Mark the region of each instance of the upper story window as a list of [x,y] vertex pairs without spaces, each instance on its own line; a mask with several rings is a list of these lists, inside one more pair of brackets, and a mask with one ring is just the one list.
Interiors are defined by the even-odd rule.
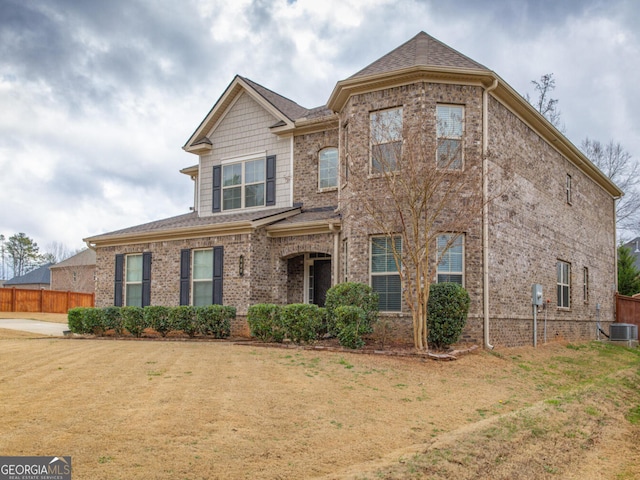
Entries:
[[571,205],[572,203],[572,179],[571,175],[567,174],[566,177],[566,198],[567,204]]
[[445,169],[461,169],[463,164],[463,145],[464,115],[464,107],[456,105],[436,105],[437,154],[437,167]]
[[264,159],[257,160],[223,166],[222,174],[223,178],[223,210],[227,210],[260,206],[264,206],[265,202],[265,163]]
[[437,268],[437,283],[448,282],[464,285],[464,236],[456,234],[442,234],[437,237],[437,257],[438,261]]
[[387,172],[395,170],[402,151],[402,133],[403,127],[402,108],[393,108],[395,109],[383,110],[370,113],[371,171],[373,173]]
[[213,188],[212,211],[216,212],[240,209],[276,205],[275,189],[276,157],[270,156],[259,158],[254,157],[243,161],[228,162],[213,167]]
[[338,149],[333,147],[329,148],[325,148],[319,152],[319,166],[318,170],[319,174],[319,189],[324,189],[337,187],[338,183]]

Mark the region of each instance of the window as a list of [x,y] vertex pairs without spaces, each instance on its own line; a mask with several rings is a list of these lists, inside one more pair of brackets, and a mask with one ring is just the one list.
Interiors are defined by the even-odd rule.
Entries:
[[222,210],[228,210],[261,206],[265,206],[265,159],[260,159],[246,162],[227,165],[223,165],[222,170]]
[[461,169],[463,163],[462,146],[464,107],[452,105],[436,105],[437,155],[437,167],[445,169]]
[[193,250],[192,282],[192,305],[196,306],[211,305],[213,286],[213,249],[205,249],[201,250]]
[[460,234],[442,234],[437,237],[437,283],[450,282],[464,285],[464,276],[463,272],[464,268],[464,237]]
[[223,298],[223,272],[224,250],[222,246],[192,250],[183,248],[180,253],[180,305],[191,305],[198,306],[216,304],[222,304]]
[[319,152],[319,188],[321,189],[337,187],[338,181],[338,148],[325,148]]
[[402,131],[403,127],[402,114],[402,107],[393,109],[374,112],[370,113],[371,157],[371,170],[375,173],[392,171],[396,169],[398,159],[400,158],[402,146]]
[[570,308],[570,264],[563,261],[557,261],[557,306],[563,308]]
[[379,309],[382,311],[401,311],[401,282],[394,255],[394,250],[397,255],[401,255],[402,251],[402,241],[401,237],[397,236],[392,238],[386,237],[371,237],[371,284],[372,288],[379,296]]
[[567,174],[566,179],[566,198],[567,204],[571,205],[572,203],[572,179],[571,175]]
[[589,272],[587,267],[583,267],[583,294],[584,302],[587,303],[589,302]]
[[125,293],[125,306],[143,306],[142,299],[142,285],[143,263],[142,254],[126,255]]

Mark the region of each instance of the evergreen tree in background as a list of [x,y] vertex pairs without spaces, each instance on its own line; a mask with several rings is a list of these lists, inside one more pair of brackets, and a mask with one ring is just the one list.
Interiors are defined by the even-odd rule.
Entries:
[[629,248],[622,246],[618,246],[618,294],[630,296],[640,292],[640,272],[635,265],[635,259]]

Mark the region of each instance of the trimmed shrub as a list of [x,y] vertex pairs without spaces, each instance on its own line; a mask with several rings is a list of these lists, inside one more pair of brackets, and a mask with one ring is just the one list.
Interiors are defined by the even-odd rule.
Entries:
[[456,343],[459,339],[466,323],[470,300],[468,293],[462,286],[456,283],[439,283],[430,285],[430,294],[427,308],[428,316],[427,320],[428,336],[428,343],[437,348],[444,348]]
[[98,308],[87,308],[83,313],[83,329],[85,333],[95,334],[99,336],[104,334],[105,328],[104,329],[102,310]]
[[251,336],[259,339],[264,342],[274,341],[280,343],[284,340],[285,334],[280,321],[280,316],[281,306],[274,304],[257,304],[249,307],[247,317],[247,321],[249,325]]
[[323,314],[321,309],[317,305],[311,304],[292,304],[282,307],[280,317],[285,334],[291,341],[297,344],[313,342],[317,338],[322,325]]
[[341,346],[353,349],[362,348],[365,344],[362,335],[370,331],[367,318],[366,313],[362,308],[356,306],[342,305],[335,309],[337,337]]
[[191,337],[192,337],[198,332],[198,326],[196,322],[196,311],[195,307],[187,305],[182,305],[171,308],[170,313],[170,320],[172,325],[175,330],[180,330]]
[[146,325],[152,328],[163,337],[166,337],[167,333],[172,330],[172,324],[170,320],[170,308],[165,306],[147,306],[143,308],[144,314],[144,321]]
[[327,291],[325,303],[325,307],[327,311],[327,330],[329,334],[334,335],[338,334],[336,327],[337,320],[336,309],[341,306],[352,306],[359,307],[364,311],[366,320],[360,330],[363,334],[372,332],[373,325],[377,319],[379,308],[379,300],[378,296],[369,285],[363,283],[351,282],[345,282],[333,286]]
[[235,307],[226,306],[216,305],[201,306],[196,308],[196,316],[197,322],[200,332],[204,335],[210,335],[217,339],[226,338],[230,336],[231,324],[231,319],[235,318],[236,314]]
[[122,318],[120,314],[120,307],[111,306],[102,308],[102,324],[105,331],[108,330],[113,329],[116,336],[122,335]]
[[140,337],[147,326],[144,320],[144,310],[142,307],[134,306],[125,306],[120,309],[123,327],[132,335],[136,337]]
[[84,334],[84,324],[83,320],[84,316],[84,312],[88,307],[77,307],[68,310],[68,325],[71,332],[75,334]]

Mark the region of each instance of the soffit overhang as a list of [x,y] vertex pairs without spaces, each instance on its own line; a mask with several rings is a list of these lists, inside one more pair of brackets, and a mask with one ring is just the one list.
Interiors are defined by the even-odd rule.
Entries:
[[569,140],[524,98],[494,72],[489,70],[448,68],[427,66],[414,66],[408,68],[361,77],[350,78],[337,83],[326,106],[334,112],[340,112],[344,107],[351,96],[397,87],[423,81],[427,82],[477,86],[487,89],[495,84],[495,88],[490,90],[490,94],[545,140],[548,144],[591,178],[602,188],[615,199],[620,198],[624,193],[603,173]]
[[321,220],[302,222],[291,224],[280,224],[270,225],[266,227],[267,236],[274,238],[290,237],[299,236],[321,234],[328,234],[338,232],[341,230],[341,220],[331,219]]

